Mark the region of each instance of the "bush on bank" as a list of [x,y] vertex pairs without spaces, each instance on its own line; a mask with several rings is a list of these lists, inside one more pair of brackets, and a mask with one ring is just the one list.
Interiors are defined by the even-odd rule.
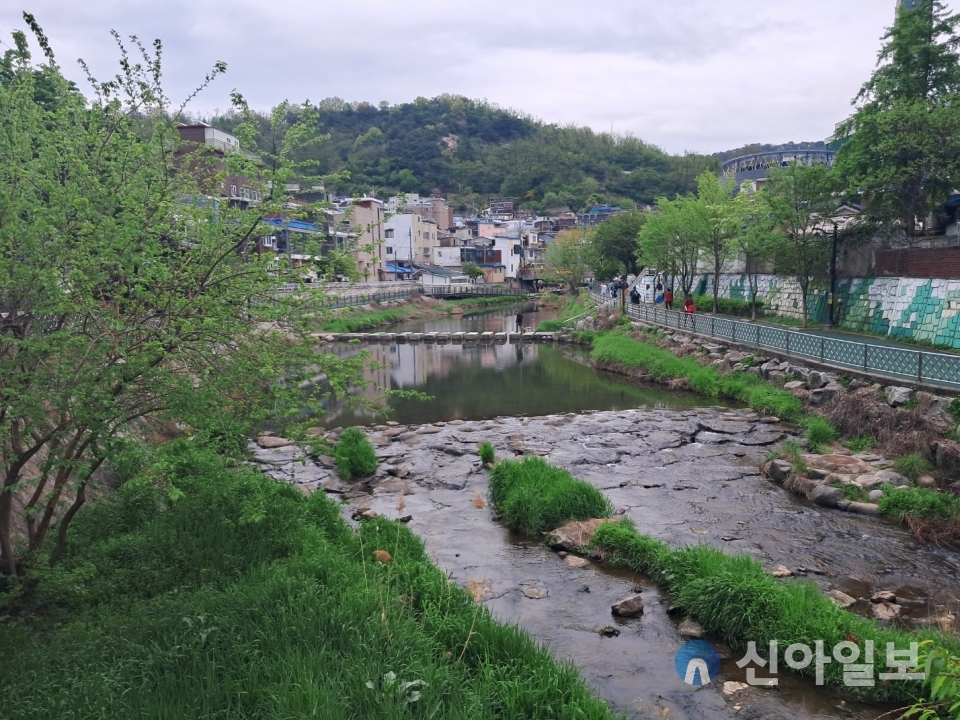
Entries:
[[[612,718],[605,703],[591,694],[573,667],[559,664],[519,628],[498,623],[429,561],[421,543],[404,525],[380,518],[362,524],[356,533],[341,519],[338,507],[321,493],[305,497],[298,488],[269,480],[255,471],[230,469],[213,453],[178,442],[151,471],[79,513],[69,556],[31,591],[17,599],[17,615],[0,624],[0,683],[4,718],[206,717],[211,718],[498,718]],[[376,562],[373,550],[389,552],[390,562]]]
[[722,397],[745,403],[756,411],[774,415],[784,420],[797,421],[802,415],[802,405],[799,399],[787,391],[772,387],[758,377],[740,372],[724,377],[714,368],[704,366],[689,358],[680,358],[647,342],[639,341],[621,333],[613,332],[596,335],[593,340],[593,360],[598,363],[622,366],[629,369],[642,369],[660,381],[686,379],[693,391],[712,397]]
[[[744,554],[729,555],[709,546],[691,546],[673,551],[666,543],[638,533],[633,524],[626,518],[598,526],[590,547],[611,563],[651,577],[672,596],[673,605],[702,624],[707,632],[722,638],[735,648],[742,649],[752,640],[766,657],[770,641],[777,641],[780,655],[792,644],[803,643],[813,649],[817,640],[823,641],[828,653],[838,643],[854,638],[864,653],[866,641],[872,639],[879,672],[886,672],[885,659],[886,643],[893,642],[898,649],[907,649],[912,641],[933,640],[956,655],[960,642],[932,632],[911,634],[880,626],[872,620],[846,611],[829,601],[812,582],[778,580],[765,571],[759,562]],[[520,462],[502,461],[491,471],[490,488],[492,502],[510,528],[531,533],[553,529],[573,520],[609,517],[611,506],[594,487],[535,457]],[[862,696],[881,701],[909,702],[920,686],[916,683],[878,681],[874,687],[854,688]],[[843,686],[843,665],[835,661],[825,666],[825,679],[833,685]],[[593,506],[586,506],[583,497],[591,497]],[[814,674],[813,666],[803,672]]]

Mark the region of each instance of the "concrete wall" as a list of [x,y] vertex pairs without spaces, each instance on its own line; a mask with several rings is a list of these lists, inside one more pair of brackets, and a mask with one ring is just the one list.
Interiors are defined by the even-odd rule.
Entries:
[[[877,278],[840,278],[837,282],[837,307],[835,318],[842,330],[886,334],[895,338],[907,338],[960,348],[960,280],[895,277]],[[802,318],[802,299],[799,286],[793,278],[783,278],[772,275],[760,275],[758,298],[763,300],[768,312],[795,318]],[[828,280],[824,278],[813,283],[808,299],[809,318],[817,322],[824,322],[828,317],[827,294]],[[745,275],[726,274],[721,276],[719,294],[723,297],[749,300],[749,278]],[[712,295],[712,276],[700,276],[694,286],[694,293]]]

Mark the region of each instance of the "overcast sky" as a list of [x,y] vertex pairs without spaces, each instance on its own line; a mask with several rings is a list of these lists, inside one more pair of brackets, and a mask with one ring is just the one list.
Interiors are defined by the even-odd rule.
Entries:
[[384,0],[232,0],[226,3],[203,0],[5,0],[0,5],[0,32],[9,46],[11,29],[22,27],[21,10],[33,13],[50,39],[59,62],[78,83],[83,78],[74,61],[82,56],[100,77],[115,72],[117,53],[108,31],[164,41],[168,94],[178,98],[189,92],[216,60],[227,62],[229,70],[190,107],[201,113],[229,107],[229,92],[236,87],[256,107],[266,109],[283,100],[300,101],[336,96],[352,101],[398,103],[445,93],[460,94],[520,110],[547,122],[576,123],[604,131],[629,132],[670,152],[727,150],[749,142],[823,140],[850,111],[850,101],[874,67],[881,36],[894,17],[895,0],[412,0],[401,3]]

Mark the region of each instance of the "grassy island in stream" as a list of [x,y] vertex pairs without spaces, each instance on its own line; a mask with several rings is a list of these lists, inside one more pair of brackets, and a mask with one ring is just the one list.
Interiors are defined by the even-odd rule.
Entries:
[[[881,626],[873,620],[845,611],[827,599],[811,581],[774,579],[756,560],[744,554],[729,555],[706,544],[673,549],[664,542],[639,533],[627,518],[602,523],[593,534],[588,550],[617,565],[652,578],[670,595],[673,607],[697,620],[708,633],[721,638],[737,649],[745,649],[748,641],[755,641],[759,649],[776,640],[781,651],[798,642],[812,647],[819,639],[828,650],[841,642],[855,642],[864,653],[866,640],[874,643],[879,672],[885,672],[885,644],[893,642],[898,649],[907,649],[912,641],[955,657],[960,653],[960,640],[931,630],[909,633]],[[550,466],[538,457],[519,461],[503,460],[491,470],[490,485],[492,502],[510,528],[536,534],[556,528],[565,522],[593,517],[608,517],[610,504],[597,489],[560,468]],[[847,688],[859,696],[875,701],[909,703],[923,690],[917,681],[884,682],[878,680],[875,686]],[[843,665],[835,661],[824,666],[825,682],[843,687]],[[812,665],[803,672],[814,672]]]
[[42,582],[17,597],[0,598],[13,606],[0,627],[0,690],[4,719],[163,717],[172,718],[468,718],[612,718],[606,704],[587,689],[575,668],[557,662],[518,627],[500,624],[432,564],[421,543],[404,525],[381,518],[362,522],[355,532],[341,519],[339,507],[322,493],[304,496],[298,488],[273,481],[256,471],[228,467],[219,456],[180,440],[163,453],[162,461],[115,493],[82,510],[68,555],[55,569],[43,571]]

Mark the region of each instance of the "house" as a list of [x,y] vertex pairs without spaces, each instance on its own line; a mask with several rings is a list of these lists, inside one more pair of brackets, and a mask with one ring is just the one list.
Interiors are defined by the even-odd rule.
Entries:
[[386,261],[408,265],[428,262],[431,258],[431,248],[439,244],[438,230],[435,222],[415,213],[401,213],[387,218],[383,224],[384,257]]
[[514,215],[514,199],[510,197],[496,197],[490,198],[489,217],[497,219],[513,219]]
[[423,286],[448,286],[466,284],[470,283],[469,277],[458,270],[451,269],[432,266],[425,266],[420,269],[420,281]]
[[175,153],[176,160],[198,179],[206,196],[224,198],[231,207],[246,209],[262,200],[260,178],[248,178],[242,175],[230,175],[219,177],[226,168],[225,156],[232,153],[244,153],[251,159],[255,159],[254,155],[241,150],[239,139],[233,135],[204,123],[177,126],[181,142]]

